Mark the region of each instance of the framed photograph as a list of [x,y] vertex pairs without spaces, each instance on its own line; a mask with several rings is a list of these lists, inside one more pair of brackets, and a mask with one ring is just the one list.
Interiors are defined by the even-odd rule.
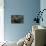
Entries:
[[11,15],[11,23],[24,23],[24,15]]

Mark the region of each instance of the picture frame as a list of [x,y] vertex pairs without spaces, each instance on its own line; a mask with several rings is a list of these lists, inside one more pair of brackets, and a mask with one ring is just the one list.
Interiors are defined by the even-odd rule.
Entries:
[[11,21],[12,25],[14,23],[24,23],[24,15],[11,15]]

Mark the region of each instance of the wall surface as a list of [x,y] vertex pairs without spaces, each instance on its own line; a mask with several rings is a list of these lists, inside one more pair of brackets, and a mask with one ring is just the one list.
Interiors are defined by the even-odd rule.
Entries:
[[0,42],[4,41],[4,0],[0,0]]
[[[41,20],[40,25],[41,25],[46,27],[46,10],[43,12],[42,18],[43,16],[43,23]],[[40,7],[41,11],[44,9],[46,9],[46,4],[46,0],[41,0],[40,3]]]
[[[36,16],[35,12],[39,11],[40,7],[40,0],[5,0],[4,3],[5,1],[4,6],[5,4],[4,11],[4,23],[5,25],[4,26],[5,30],[4,28],[5,32],[4,31],[5,35],[5,40],[10,41],[17,41],[21,38],[25,36],[30,30],[31,32],[32,25],[32,21],[35,16],[36,18]],[[11,24],[11,15],[24,15],[24,23],[22,24]]]
[[[43,17],[43,22],[41,20],[40,25],[45,26],[46,27],[46,11],[45,10],[42,16]],[[46,9],[46,0],[42,0],[40,1],[40,8],[41,10]],[[46,40],[45,40],[45,44],[46,44]],[[45,35],[46,36],[46,35]],[[45,38],[46,38],[46,37]]]

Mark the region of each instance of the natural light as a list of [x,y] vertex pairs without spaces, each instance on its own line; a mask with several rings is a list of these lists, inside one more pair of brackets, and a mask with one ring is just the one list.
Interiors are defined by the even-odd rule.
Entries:
[[3,9],[0,9],[0,42],[4,41],[4,14]]
[[0,0],[0,43],[1,41],[0,45],[3,41],[4,43],[4,0]]

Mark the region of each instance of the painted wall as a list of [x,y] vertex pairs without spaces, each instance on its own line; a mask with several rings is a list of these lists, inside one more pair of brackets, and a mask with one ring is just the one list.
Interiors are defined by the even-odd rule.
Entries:
[[[44,22],[41,21],[40,25],[46,26],[46,10],[43,12],[43,16],[42,16],[44,20],[42,21]],[[41,11],[44,9],[46,9],[46,4],[46,0],[41,0],[40,3],[41,1],[40,6]]]
[[[40,7],[40,0],[5,0],[4,3],[5,1],[4,5],[5,3],[4,11],[4,15],[5,19],[4,17],[4,22],[5,26],[4,24],[5,30],[4,28],[5,32],[5,40],[10,41],[17,41],[21,38],[25,36],[30,30],[31,32],[32,24],[32,20],[35,16],[36,18],[36,16],[35,12],[39,11]],[[24,23],[22,24],[11,24],[11,15],[24,15]]]
[[[40,25],[45,26],[46,27],[46,11],[45,10],[42,16],[43,17],[43,22],[41,20]],[[46,9],[46,0],[42,0],[40,1],[40,8],[41,10]],[[45,40],[45,44],[46,44],[46,40]],[[45,35],[46,36],[46,35]],[[45,38],[46,38],[46,37]]]
[[0,0],[0,42],[4,41],[4,0]]

